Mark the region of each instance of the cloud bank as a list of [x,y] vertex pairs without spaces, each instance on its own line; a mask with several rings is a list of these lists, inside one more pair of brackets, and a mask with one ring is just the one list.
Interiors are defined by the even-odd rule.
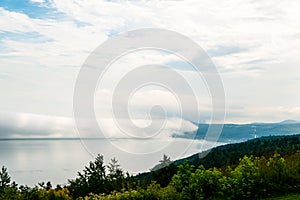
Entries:
[[[222,77],[226,93],[227,113],[226,122],[245,123],[253,121],[281,121],[285,119],[300,119],[300,93],[299,74],[300,16],[299,11],[300,3],[296,1],[223,1],[198,1],[194,0],[178,1],[140,1],[64,0],[39,0],[23,1],[16,4],[3,0],[0,4],[0,87],[1,98],[0,112],[9,114],[1,114],[0,123],[1,136],[70,137],[75,134],[74,130],[72,101],[74,86],[80,67],[90,53],[105,40],[121,32],[148,27],[169,29],[188,36],[203,47],[216,65]],[[148,53],[134,54],[123,59],[121,63],[116,63],[115,67],[127,65],[124,69],[147,63],[169,65],[180,71],[193,85],[201,85],[197,94],[199,100],[201,120],[210,121],[210,103],[209,94],[205,89],[205,83],[199,81],[196,75],[186,64],[170,55]],[[170,116],[170,123],[179,112],[171,96],[162,91],[153,90],[139,92],[132,100],[132,109],[140,112],[135,114],[142,117],[148,107],[144,104],[151,104],[149,95],[166,106],[175,116]],[[108,84],[95,93],[96,99],[105,99],[104,93],[112,94],[110,79],[114,80],[123,73],[107,75]],[[97,112],[109,112],[109,101],[103,100],[103,104],[95,106]],[[113,126],[107,125],[109,129],[113,130]],[[160,99],[156,94],[163,95]]]
[[[0,138],[117,138],[128,138],[145,139],[149,138],[156,139],[170,139],[174,134],[179,135],[188,132],[192,132],[196,131],[198,127],[192,123],[178,118],[171,118],[167,119],[165,124],[161,130],[154,135],[144,135],[141,133],[132,131],[128,134],[121,131],[116,125],[114,120],[109,118],[103,119],[98,119],[99,124],[100,122],[102,132],[94,134],[94,132],[87,126],[84,132],[80,132],[80,134],[76,131],[76,127],[73,119],[65,117],[40,115],[27,113],[0,113]],[[151,122],[148,120],[143,120],[137,119],[133,120],[136,126],[145,127]]]

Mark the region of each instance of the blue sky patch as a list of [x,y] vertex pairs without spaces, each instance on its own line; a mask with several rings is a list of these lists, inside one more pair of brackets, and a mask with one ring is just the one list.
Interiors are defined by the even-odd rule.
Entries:
[[31,18],[37,18],[41,19],[46,18],[57,18],[57,14],[59,14],[57,10],[51,7],[50,3],[48,2],[42,3],[44,4],[30,2],[29,0],[1,0],[0,3],[0,7],[1,7],[9,11],[15,12],[22,13],[26,15]]
[[52,40],[50,39],[48,39],[44,36],[36,32],[17,33],[15,32],[0,32],[0,41],[3,40],[7,39],[15,41],[19,41],[25,43],[31,43],[48,42]]
[[239,53],[243,52],[248,51],[248,49],[238,46],[224,45],[220,45],[218,46],[217,46],[213,48],[208,50],[207,52],[209,56],[216,57],[229,55],[237,53]]
[[173,70],[174,69],[178,70],[191,71],[195,71],[195,69],[190,63],[183,61],[173,61],[165,63],[166,66],[171,66]]

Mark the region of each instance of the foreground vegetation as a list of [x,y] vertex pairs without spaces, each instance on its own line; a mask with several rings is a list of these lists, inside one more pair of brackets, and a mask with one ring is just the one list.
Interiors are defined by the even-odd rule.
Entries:
[[[99,155],[94,161],[89,163],[82,172],[79,172],[77,178],[69,181],[67,185],[63,187],[59,185],[53,188],[50,182],[46,183],[40,183],[36,186],[32,188],[25,186],[19,186],[15,183],[11,181],[6,168],[2,167],[0,174],[0,199],[89,199],[117,200],[122,199],[262,199],[291,194],[296,194],[292,196],[285,196],[277,199],[298,199],[300,191],[300,152],[296,142],[290,141],[296,141],[299,136],[290,136],[286,137],[274,138],[269,141],[264,138],[262,143],[275,145],[270,141],[275,141],[282,146],[282,141],[290,146],[284,150],[277,147],[275,151],[271,155],[269,150],[265,150],[265,155],[249,155],[248,151],[237,160],[226,158],[231,161],[217,167],[208,167],[202,164],[196,165],[188,159],[178,165],[171,164],[166,167],[159,170],[133,177],[123,171],[118,164],[116,159],[112,159],[108,166],[103,163],[103,156]],[[229,145],[230,148],[237,149],[245,144],[236,144],[236,148]],[[260,149],[258,146],[252,148]],[[226,149],[225,146],[220,149]]]
[[266,200],[300,200],[300,195],[296,194],[293,194],[289,195],[277,197],[269,198]]

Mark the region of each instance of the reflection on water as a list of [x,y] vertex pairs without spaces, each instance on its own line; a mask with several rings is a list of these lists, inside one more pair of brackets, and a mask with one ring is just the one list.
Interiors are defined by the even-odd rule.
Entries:
[[99,153],[104,155],[105,162],[108,163],[110,158],[115,157],[119,160],[122,168],[130,173],[136,173],[144,171],[149,171],[161,158],[163,154],[167,154],[174,160],[187,156],[200,151],[201,145],[203,141],[183,139],[161,139],[141,140],[127,139],[114,139],[112,142],[106,139],[90,140],[81,141],[76,139],[41,139],[39,140],[0,140],[0,164],[7,167],[13,180],[20,184],[26,184],[32,186],[40,182],[50,180],[53,185],[66,183],[68,179],[76,177],[77,171],[81,171],[88,162],[94,159],[94,156]]

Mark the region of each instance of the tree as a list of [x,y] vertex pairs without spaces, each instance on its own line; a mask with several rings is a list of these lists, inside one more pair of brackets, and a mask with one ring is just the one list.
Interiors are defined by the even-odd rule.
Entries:
[[109,171],[108,180],[108,182],[110,186],[110,191],[115,190],[119,191],[120,190],[124,187],[125,181],[124,173],[120,167],[119,163],[118,165],[118,160],[116,158],[112,158],[108,166],[107,166]]
[[170,157],[168,157],[165,153],[163,156],[163,159],[159,161],[161,166],[164,167],[168,166],[171,162]]
[[172,163],[170,159],[170,157],[169,157],[165,154],[164,153],[162,160],[160,160],[158,165],[155,166],[151,169],[149,170],[153,172],[159,170],[168,166]]
[[98,155],[95,160],[95,161],[89,163],[89,166],[86,166],[82,173],[78,172],[79,177],[74,180],[69,180],[70,185],[69,186],[70,193],[75,197],[84,196],[92,192],[97,194],[106,193],[110,192],[110,191],[106,183],[107,180],[103,156],[99,154]]
[[11,179],[7,171],[7,167],[6,169],[3,165],[2,168],[2,169],[0,173],[0,194],[2,193],[9,187]]
[[288,175],[287,171],[287,167],[286,162],[284,158],[280,157],[280,154],[276,153],[272,156],[274,157],[269,158],[268,162],[267,163],[268,170],[267,177],[269,183],[268,184],[268,190],[269,190],[273,193],[276,191],[281,191],[281,188],[284,187],[287,189],[288,189],[288,184],[289,180],[287,180]]
[[162,187],[166,187],[171,181],[173,176],[176,174],[177,170],[177,165],[176,165],[172,163],[171,164],[165,167],[158,170],[154,171],[151,172],[151,176],[153,177],[153,180],[157,182]]
[[172,184],[178,193],[180,193],[180,199],[193,199],[194,195],[195,195],[194,192],[190,186],[191,182],[191,178],[194,170],[194,166],[193,165],[189,165],[188,161],[186,160],[183,164],[178,167],[178,169],[177,174],[176,174],[173,176],[171,184]]
[[116,158],[112,158],[108,166],[108,167],[110,174],[113,178],[114,179],[116,178],[115,175],[120,173],[121,171],[122,173],[120,174],[124,174],[123,173],[121,169],[120,170],[120,165],[118,164],[118,160]]
[[229,172],[229,179],[228,177],[229,185],[232,197],[235,199],[242,199],[253,198],[255,193],[256,187],[258,183],[259,168],[257,166],[255,162],[255,158],[253,156],[247,157],[249,156],[244,156],[240,161],[239,165],[232,171]]
[[219,196],[222,196],[224,191],[226,191],[226,186],[224,189],[226,179],[223,176],[222,172],[220,171],[216,168],[206,170],[202,165],[191,175],[190,187],[193,192],[195,196],[194,197],[198,199],[207,199],[212,197],[215,198]]
[[48,181],[45,186],[45,182],[42,182],[38,183],[38,185],[39,187],[48,191],[49,190],[52,188],[52,185],[50,181]]

